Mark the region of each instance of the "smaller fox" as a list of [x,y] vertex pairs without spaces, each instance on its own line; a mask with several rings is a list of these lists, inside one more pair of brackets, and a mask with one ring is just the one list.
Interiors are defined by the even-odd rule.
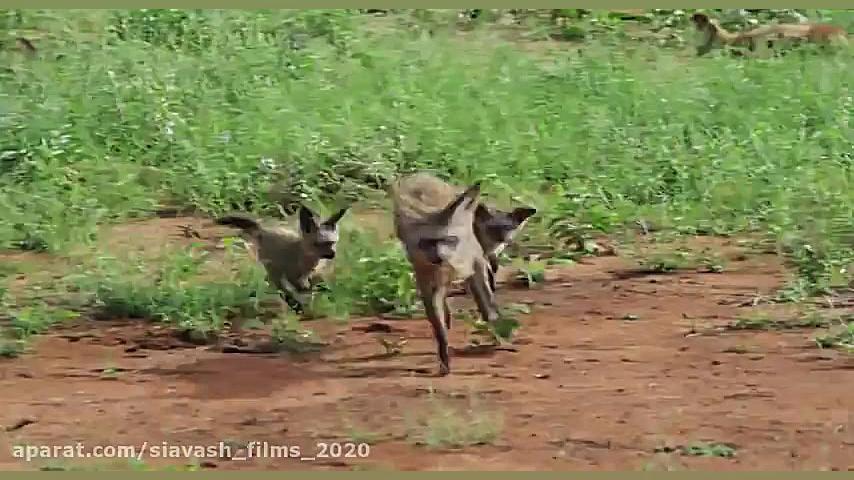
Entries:
[[759,41],[764,38],[770,48],[776,40],[786,40],[807,41],[819,44],[848,44],[848,32],[839,26],[823,23],[773,24],[738,33],[729,32],[716,20],[703,13],[694,13],[691,19],[697,30],[704,34],[704,41],[697,49],[697,56],[701,56],[709,52],[717,45],[724,45],[740,47],[747,47],[750,52],[755,51]]
[[474,225],[480,190],[480,181],[462,191],[429,174],[419,173],[396,180],[390,190],[393,202],[395,231],[403,246],[414,271],[417,287],[436,340],[439,360],[439,376],[450,374],[450,362],[447,337],[451,324],[451,316],[447,301],[449,288],[454,280],[463,280],[473,296],[484,321],[491,323],[498,319],[498,310],[493,291],[488,284],[489,266],[484,250],[476,235]]
[[509,212],[497,209],[490,208],[481,203],[476,207],[474,226],[475,234],[485,253],[489,267],[488,283],[492,291],[496,292],[496,283],[495,276],[499,267],[498,257],[504,249],[513,239],[517,232],[523,229],[530,217],[537,212],[536,208],[526,206],[518,207]]
[[345,207],[321,222],[313,211],[303,205],[299,211],[299,233],[283,226],[269,227],[262,226],[259,221],[244,213],[236,213],[218,218],[215,223],[240,228],[249,238],[255,247],[257,259],[265,268],[269,282],[278,290],[281,297],[298,315],[304,313],[304,296],[310,292],[313,280],[329,261],[335,258],[339,236],[338,223],[350,207]]

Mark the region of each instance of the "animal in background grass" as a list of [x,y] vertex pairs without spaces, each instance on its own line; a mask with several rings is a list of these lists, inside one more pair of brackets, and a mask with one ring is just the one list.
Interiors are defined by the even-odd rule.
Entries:
[[14,37],[14,47],[12,46],[10,41],[0,38],[0,50],[15,50],[29,57],[34,57],[38,54],[38,50],[30,40],[24,37]]
[[32,56],[36,54],[37,50],[31,41],[24,37],[16,37],[16,44],[20,50],[28,55]]
[[392,198],[395,231],[413,268],[417,287],[436,341],[440,376],[450,374],[450,363],[448,343],[448,332],[451,326],[451,314],[447,301],[449,290],[454,280],[462,280],[474,298],[483,320],[491,324],[499,318],[494,292],[489,283],[490,267],[486,252],[476,233],[475,222],[479,204],[480,182],[462,190],[426,173],[418,173],[398,179],[391,185],[390,194]]
[[723,28],[718,21],[703,13],[694,13],[691,18],[694,27],[704,35],[701,45],[697,47],[697,56],[703,56],[717,46],[745,47],[751,52],[755,52],[758,45],[764,40],[769,48],[773,48],[776,42],[782,41],[796,44],[802,42],[808,42],[824,46],[831,45],[848,45],[848,36],[847,31],[838,26],[824,23],[808,23],[786,24],[781,23],[758,27],[747,31],[734,33]]
[[303,206],[299,210],[299,233],[285,226],[264,226],[256,219],[245,213],[235,213],[215,219],[217,224],[240,228],[253,245],[257,259],[265,268],[268,280],[278,291],[283,301],[299,315],[305,312],[306,296],[310,293],[319,274],[329,262],[335,258],[339,238],[338,223],[350,207],[341,209],[322,222],[309,207]]

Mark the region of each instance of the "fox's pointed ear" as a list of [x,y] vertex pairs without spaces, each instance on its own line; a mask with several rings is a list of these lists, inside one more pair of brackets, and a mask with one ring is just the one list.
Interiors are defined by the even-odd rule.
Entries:
[[439,212],[438,217],[441,221],[447,223],[453,218],[455,214],[461,211],[472,209],[478,205],[478,197],[480,193],[481,184],[480,180],[469,187],[442,210]]
[[325,225],[332,226],[337,224],[346,213],[349,209],[349,206],[341,209],[337,212],[328,218],[324,223]]
[[517,207],[512,211],[511,216],[516,223],[520,224],[526,220],[537,212],[536,208],[530,207],[524,206],[526,207]]
[[483,221],[487,220],[493,216],[488,207],[482,203],[478,203],[478,204],[475,210],[475,216],[478,220]]
[[467,203],[464,208],[470,208],[479,204],[477,200],[481,192],[481,181],[477,181],[465,190],[461,195]]
[[703,13],[698,12],[693,14],[691,18],[692,22],[699,26],[704,26],[709,23],[709,16]]
[[299,222],[300,228],[303,233],[311,233],[317,228],[316,215],[311,209],[303,205],[300,207],[299,214]]

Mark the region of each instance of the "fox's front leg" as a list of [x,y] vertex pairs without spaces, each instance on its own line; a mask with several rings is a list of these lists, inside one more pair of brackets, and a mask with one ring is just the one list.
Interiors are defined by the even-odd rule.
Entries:
[[474,267],[474,274],[466,280],[467,288],[473,295],[483,320],[489,323],[497,321],[499,315],[494,293],[489,284],[489,279],[491,268],[484,259],[476,259]]
[[498,259],[496,254],[492,253],[487,256],[488,264],[488,283],[493,294],[497,291],[496,282],[496,277],[499,266]]
[[288,306],[292,310],[299,315],[303,315],[305,313],[305,309],[303,303],[294,295],[288,291],[281,291],[280,295],[282,299]]
[[437,346],[437,354],[439,358],[439,376],[447,376],[450,372],[450,367],[449,350],[447,329],[445,323],[447,319],[445,312],[445,298],[446,290],[443,288],[436,288],[425,281],[421,281],[418,285],[418,289],[421,294],[422,301],[424,305],[427,318],[431,326]]
[[308,283],[293,285],[285,278],[281,278],[277,283],[280,295],[282,299],[288,306],[292,310],[299,315],[303,315],[305,312],[305,301],[304,297],[306,292],[310,290]]

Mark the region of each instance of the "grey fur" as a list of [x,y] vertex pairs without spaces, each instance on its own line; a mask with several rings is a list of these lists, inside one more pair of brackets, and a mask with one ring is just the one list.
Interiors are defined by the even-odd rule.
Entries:
[[404,248],[415,273],[416,283],[437,343],[440,375],[448,375],[450,371],[447,333],[451,325],[451,314],[446,300],[452,280],[460,279],[465,281],[468,291],[472,293],[484,321],[493,322],[499,317],[493,291],[489,285],[489,267],[484,250],[475,233],[474,224],[480,189],[479,182],[472,185],[460,194],[458,189],[429,174],[419,173],[398,180],[392,187],[391,193],[394,204],[394,220],[396,233]]
[[524,227],[530,217],[536,213],[536,209],[528,206],[518,207],[509,212],[488,207],[481,203],[476,210],[474,223],[475,233],[483,249],[489,264],[489,285],[494,293],[496,289],[495,275],[498,269],[498,256],[513,239],[516,233]]
[[299,233],[284,226],[264,226],[256,219],[244,213],[236,213],[216,219],[216,224],[232,226],[243,230],[256,249],[258,261],[265,267],[268,280],[279,292],[285,302],[298,313],[304,312],[304,297],[311,292],[313,279],[324,266],[335,257],[339,237],[337,224],[349,208],[343,208],[322,222],[318,221],[317,215],[308,207],[302,206],[299,213]]

